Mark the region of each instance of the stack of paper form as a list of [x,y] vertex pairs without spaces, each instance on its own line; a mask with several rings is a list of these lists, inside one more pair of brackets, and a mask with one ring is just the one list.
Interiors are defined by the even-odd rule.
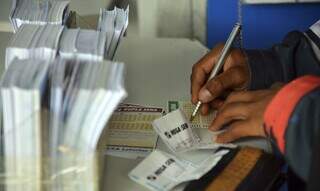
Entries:
[[[126,96],[126,92],[124,88],[123,79],[124,65],[120,63],[114,63],[107,61],[102,63],[88,62],[78,62],[72,61],[65,64],[54,64],[53,66],[55,69],[52,76],[56,79],[52,81],[50,113],[54,114],[61,121],[65,122],[65,127],[64,131],[59,133],[55,132],[54,135],[62,135],[52,138],[64,137],[59,145],[63,145],[73,149],[82,151],[86,153],[95,150],[100,136],[106,123],[121,100]],[[51,130],[55,131],[59,131],[57,123],[53,123]],[[55,139],[53,142],[57,142]]]
[[[45,130],[41,124],[41,97],[44,93],[46,80],[47,82],[49,64],[47,61],[33,60],[25,60],[23,61],[15,60],[5,73],[2,80],[1,89],[1,93],[3,106],[4,122],[3,128],[4,136],[4,154],[6,175],[7,174],[14,177],[33,177],[34,181],[39,181],[31,185],[26,185],[23,190],[42,190],[39,183],[41,179],[41,157],[44,153],[46,149],[42,139],[45,137]],[[13,190],[21,190],[22,188],[18,186],[9,184],[6,191]]]
[[[37,58],[53,60],[58,54],[65,59],[75,59],[91,61],[102,61],[103,59],[112,60],[114,56],[121,39],[126,31],[128,24],[128,18],[129,6],[126,10],[117,8],[111,11],[101,9],[99,20],[99,25],[97,30],[79,29],[69,29],[63,26],[61,22],[47,22],[47,20],[58,17],[62,19],[61,13],[63,5],[67,8],[68,1],[48,1],[18,0],[13,2],[13,5],[17,5],[12,9],[11,16],[12,23],[18,23],[15,32],[6,50],[6,59],[5,64],[7,68],[11,61],[16,57],[20,59]],[[55,23],[60,25],[52,25]],[[32,20],[30,23],[28,19]],[[33,11],[30,11],[31,7]],[[49,13],[45,12],[49,10]]]
[[3,137],[1,137],[4,143],[2,147],[5,164],[5,186],[7,191],[62,190],[98,190],[95,154],[99,139],[106,124],[116,107],[126,95],[123,79],[124,65],[120,63],[109,62],[67,61],[58,58],[52,62],[48,60],[32,59],[22,60],[14,59],[4,74],[1,84],[1,92],[4,115]]
[[[6,55],[5,62],[6,70],[1,82],[1,101],[3,105],[3,126],[0,126],[0,157],[5,161],[0,167],[0,190],[12,191],[77,190],[91,191],[99,189],[97,172],[96,153],[99,140],[108,120],[117,106],[126,95],[124,87],[124,64],[108,61],[102,61],[106,58],[112,59],[120,41],[128,25],[128,10],[114,9],[114,15],[100,15],[99,30],[67,29],[64,25],[69,14],[68,6],[70,2],[62,0],[13,0],[10,17],[15,33],[6,49]],[[156,134],[148,141],[154,143]]]
[[112,60],[119,43],[125,32],[128,26],[129,9],[129,5],[126,9],[126,10],[115,7],[113,10],[101,9],[100,8],[100,13],[98,25],[98,30],[101,31],[105,32],[107,36],[106,53],[106,58]]
[[69,59],[92,60],[101,61],[104,59],[105,55],[107,40],[106,33],[99,31],[83,29],[65,29],[62,34],[60,42],[59,53],[62,58]]
[[17,31],[19,27],[23,24],[36,24],[43,25],[48,24],[63,25],[68,17],[69,13],[68,5],[69,7],[69,1],[65,1],[59,0],[60,1],[48,0],[12,0],[12,6],[9,18],[13,27],[14,31]]
[[62,32],[64,27],[59,25],[22,25],[16,33],[12,37],[6,49],[5,65],[7,69],[11,62],[15,57],[19,59],[37,58],[42,59],[47,59],[51,61],[56,57],[57,53],[60,36]]
[[[67,168],[70,165],[59,161],[61,154],[74,153],[78,153],[80,158],[96,151],[98,141],[105,126],[112,113],[119,103],[126,95],[123,85],[123,78],[124,64],[107,62],[102,63],[82,62],[79,63],[72,61],[65,64],[62,63],[54,64],[53,77],[51,91],[51,102],[50,106],[51,122],[50,126],[51,134],[50,138],[52,150],[50,158],[57,159],[54,165],[58,170]],[[92,190],[94,181],[88,181],[86,186],[82,185],[74,190]],[[87,177],[95,177],[94,172],[91,175],[90,171],[86,173]],[[61,181],[57,181],[56,184],[59,185],[67,180],[61,178]],[[58,150],[53,149],[58,147]],[[88,161],[94,161],[93,159]]]

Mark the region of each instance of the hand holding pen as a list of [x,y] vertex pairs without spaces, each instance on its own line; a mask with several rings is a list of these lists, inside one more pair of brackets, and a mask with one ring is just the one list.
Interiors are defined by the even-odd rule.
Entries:
[[[245,57],[241,50],[237,49],[231,49],[233,43],[240,30],[240,25],[236,24],[227,41],[225,45],[219,45],[212,49],[212,51],[210,52],[194,65],[191,78],[191,84],[192,102],[197,105],[190,120],[192,121],[200,109],[202,114],[207,114],[209,110],[209,106],[214,107],[221,105],[221,100],[217,99],[219,96],[227,90],[232,90],[241,88],[247,85],[249,81],[249,72]],[[223,72],[219,74],[219,73],[222,68]]]

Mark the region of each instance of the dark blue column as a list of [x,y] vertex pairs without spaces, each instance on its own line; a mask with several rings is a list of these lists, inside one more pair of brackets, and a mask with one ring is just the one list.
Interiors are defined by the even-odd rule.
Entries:
[[[258,5],[243,5],[243,30],[244,44],[245,48],[268,48],[275,43],[280,42],[287,33],[293,30],[305,31],[311,25],[320,19],[320,3],[301,3],[297,4],[280,4]],[[224,42],[227,38],[234,24],[237,20],[237,0],[208,0],[208,13],[207,44],[210,48],[215,44],[219,42]]]

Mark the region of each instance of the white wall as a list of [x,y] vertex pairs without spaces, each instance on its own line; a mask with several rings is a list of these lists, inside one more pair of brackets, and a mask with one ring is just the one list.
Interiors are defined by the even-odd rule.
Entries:
[[186,38],[197,39],[204,43],[206,42],[206,0],[137,0],[131,0],[129,5],[135,7],[135,9],[130,9],[130,26],[128,31],[128,35],[135,35],[149,37],[163,37]]

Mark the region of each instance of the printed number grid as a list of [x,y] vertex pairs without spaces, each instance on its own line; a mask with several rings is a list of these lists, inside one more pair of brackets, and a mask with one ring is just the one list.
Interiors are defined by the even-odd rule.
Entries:
[[108,136],[107,145],[118,146],[140,147],[149,148],[153,148],[155,144],[157,139],[157,135],[152,126],[152,121],[162,116],[162,113],[154,113],[150,114],[146,113],[141,113],[127,112],[129,113],[121,112],[116,112],[111,118],[108,124],[108,128],[106,132]]
[[[207,116],[203,116],[199,114],[197,115],[191,123],[192,128],[208,128],[215,117],[216,115],[216,111],[211,111]],[[173,111],[173,109],[176,109],[181,108],[185,113],[188,118],[190,117],[195,107],[190,101],[170,101],[168,102],[169,112]]]

